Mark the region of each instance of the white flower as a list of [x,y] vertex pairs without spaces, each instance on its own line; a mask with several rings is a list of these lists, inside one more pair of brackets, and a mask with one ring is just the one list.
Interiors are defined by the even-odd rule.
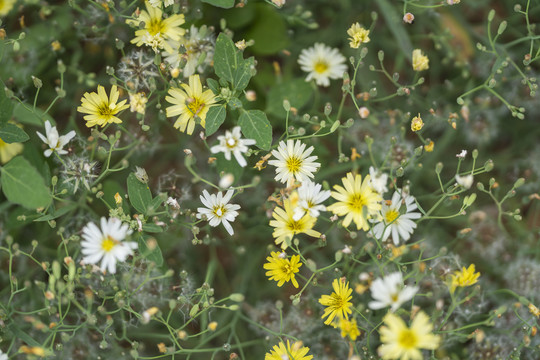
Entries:
[[49,158],[55,150],[59,155],[63,155],[69,153],[62,148],[76,135],[75,131],[71,131],[67,134],[60,137],[55,125],[53,128],[48,120],[45,123],[46,136],[43,136],[40,132],[36,132],[42,141],[49,146],[49,149],[45,150],[44,155]]
[[456,175],[455,177],[457,184],[461,186],[466,189],[470,189],[473,183],[473,176],[474,175],[470,174],[465,176]]
[[467,151],[466,150],[462,150],[459,154],[456,154],[457,159],[458,158],[461,158],[462,159],[466,157],[467,153]]
[[0,360],[7,360],[9,359],[7,354],[3,353],[0,349]]
[[388,190],[386,186],[388,178],[388,175],[371,166],[369,169],[370,179],[370,184],[373,189],[381,195],[388,191]]
[[129,228],[129,224],[123,224],[118,218],[110,218],[108,221],[105,217],[101,217],[101,230],[97,225],[92,222],[88,223],[83,229],[83,241],[81,242],[83,258],[84,263],[97,264],[101,259],[101,265],[100,267],[103,272],[107,271],[113,274],[116,272],[116,263],[125,261],[128,256],[133,254],[133,250],[138,247],[136,242],[122,241],[132,232]]
[[320,163],[313,162],[319,157],[315,156],[309,156],[315,148],[312,146],[305,150],[307,144],[303,144],[300,140],[292,141],[294,140],[287,140],[287,144],[283,141],[280,142],[277,149],[272,151],[272,155],[278,160],[272,160],[268,161],[268,165],[276,166],[276,173],[275,180],[283,182],[293,182],[295,178],[300,182],[313,177],[313,173],[320,167]]
[[293,213],[293,220],[298,221],[307,213],[312,217],[316,218],[320,215],[320,211],[326,211],[326,206],[320,204],[330,197],[332,191],[326,190],[321,191],[322,185],[314,183],[310,180],[305,180],[298,189],[298,201]]
[[405,302],[413,298],[419,289],[417,286],[408,286],[404,285],[402,274],[398,272],[393,273],[389,274],[383,278],[379,278],[373,281],[370,287],[371,294],[374,300],[368,304],[369,308],[375,310],[384,308],[391,305],[391,311],[395,311]]
[[228,190],[224,197],[221,191],[220,193],[210,195],[205,189],[200,197],[201,201],[206,208],[198,208],[197,218],[201,219],[204,214],[209,222],[210,226],[215,227],[222,223],[225,228],[230,235],[234,235],[234,231],[229,222],[233,222],[238,215],[236,210],[240,209],[240,206],[236,204],[228,204],[234,192],[233,190]]
[[[411,220],[421,218],[421,213],[413,211],[417,209],[414,197],[406,194],[400,195],[397,191],[393,194],[390,206],[383,202],[380,214],[383,219],[373,227],[374,235],[377,238],[386,241],[391,234],[393,241],[396,246],[397,246],[401,237],[405,241],[409,240],[411,235],[416,227],[416,223]],[[405,205],[405,212],[401,213],[400,211],[403,204]]]
[[230,187],[233,183],[235,179],[233,174],[229,173],[225,173],[220,179],[219,183],[218,184],[220,188],[226,189]]
[[167,201],[166,199],[166,204],[172,207],[172,208],[177,210],[180,209],[180,206],[177,200],[172,197],[168,197]]
[[344,64],[346,60],[344,56],[337,49],[333,49],[321,43],[315,43],[313,47],[301,51],[298,61],[302,70],[309,73],[305,80],[308,81],[315,79],[317,85],[326,87],[330,85],[330,79],[339,79],[343,77],[343,73],[347,70],[347,66]]
[[240,166],[245,167],[247,163],[242,154],[248,151],[248,145],[253,145],[257,142],[252,139],[241,139],[241,128],[237,126],[230,131],[226,131],[224,135],[218,136],[219,144],[214,146],[209,150],[213,153],[223,152],[226,159],[231,161],[231,154],[233,154]]

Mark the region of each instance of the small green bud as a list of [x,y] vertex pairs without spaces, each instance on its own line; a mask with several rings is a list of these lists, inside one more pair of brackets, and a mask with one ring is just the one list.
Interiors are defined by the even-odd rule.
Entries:
[[193,317],[197,316],[196,315],[199,311],[199,304],[195,304],[191,309],[189,313],[189,316],[193,318]]
[[485,171],[488,172],[492,170],[493,170],[494,166],[494,164],[492,160],[491,159],[487,161],[486,162],[484,165]]
[[380,62],[381,60],[381,63],[384,59],[384,51],[380,50],[378,53],[378,58]]
[[483,191],[484,189],[484,185],[482,183],[478,182],[477,185],[478,190]]
[[400,167],[396,169],[396,176],[398,177],[402,177],[404,175],[404,171],[403,167]]
[[436,164],[436,166],[435,170],[437,174],[440,174],[443,168],[443,163],[440,162]]
[[324,108],[324,115],[328,116],[330,115],[332,111],[332,107],[330,103],[326,103],[325,107]]
[[290,102],[286,99],[284,99],[283,102],[283,107],[286,112],[289,112],[291,108]]
[[490,11],[488,15],[488,20],[489,22],[493,21],[495,14],[495,10],[494,9],[490,10]]
[[40,89],[43,85],[42,81],[38,78],[32,75],[31,78],[35,87],[38,89]]
[[61,276],[61,271],[60,264],[57,260],[53,261],[52,266],[53,275],[57,278],[60,278]]
[[238,293],[234,293],[230,295],[230,299],[233,301],[238,302],[240,303],[243,302],[245,298],[244,294]]
[[341,250],[340,250],[336,252],[335,253],[335,261],[338,262],[342,260],[343,256],[343,254]]
[[497,31],[498,35],[501,35],[506,29],[507,25],[507,21],[502,21],[499,26]]
[[513,188],[518,188],[522,186],[525,182],[525,179],[524,178],[520,178],[514,183]]
[[341,124],[339,120],[336,120],[332,125],[330,131],[331,132],[332,132],[336,131]]

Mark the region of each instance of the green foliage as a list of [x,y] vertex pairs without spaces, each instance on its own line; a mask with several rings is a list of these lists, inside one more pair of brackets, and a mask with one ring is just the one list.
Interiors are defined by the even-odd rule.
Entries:
[[267,118],[265,113],[259,110],[249,110],[247,111],[243,111],[239,119],[239,125],[241,126],[242,132],[246,138],[254,139],[256,142],[256,146],[264,150],[269,150],[272,142],[272,128]]
[[313,96],[313,88],[303,79],[291,79],[290,81],[278,84],[271,88],[267,96],[267,105],[266,112],[276,116],[285,116],[285,111],[283,105],[283,100],[288,100],[291,106],[299,110],[303,108]]
[[219,106],[214,106],[209,109],[207,114],[206,121],[205,129],[206,131],[206,135],[209,136],[215,133],[223,123],[226,117],[226,106],[221,105]]
[[29,138],[28,134],[23,130],[17,126],[9,123],[4,125],[4,126],[0,128],[0,139],[7,143],[24,142],[28,140]]
[[212,5],[217,7],[224,8],[226,9],[231,8],[234,6],[235,0],[201,0],[204,2]]
[[21,205],[29,209],[43,208],[50,204],[52,199],[49,190],[45,184],[43,177],[23,156],[17,156],[0,169],[1,177],[2,189],[7,199],[12,203]]
[[148,210],[150,204],[152,200],[152,195],[150,190],[147,184],[141,181],[132,173],[130,173],[127,179],[127,187],[129,199],[131,204],[138,212],[142,214],[146,214]]

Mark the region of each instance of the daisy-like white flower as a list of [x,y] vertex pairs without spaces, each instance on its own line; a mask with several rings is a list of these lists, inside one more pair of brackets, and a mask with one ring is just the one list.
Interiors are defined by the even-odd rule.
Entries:
[[425,358],[422,355],[421,349],[426,349],[433,350],[438,348],[441,339],[440,336],[432,334],[433,326],[429,321],[429,317],[424,312],[420,311],[415,317],[409,329],[402,319],[393,313],[389,312],[383,319],[385,325],[381,327],[379,331],[382,344],[378,349],[379,354],[383,360],[396,360],[400,359],[407,360],[421,360]]
[[109,123],[123,123],[118,117],[114,116],[119,112],[129,107],[129,105],[124,103],[128,100],[124,100],[118,103],[119,93],[116,85],[113,85],[111,89],[110,98],[107,94],[103,86],[99,85],[97,89],[97,93],[93,92],[91,93],[86,92],[81,100],[81,105],[77,109],[78,112],[89,114],[84,116],[84,120],[87,121],[86,126],[91,127],[98,125],[102,127]]
[[330,79],[339,79],[343,77],[343,73],[347,70],[347,66],[345,64],[346,59],[337,49],[333,49],[321,43],[315,43],[313,47],[301,51],[298,61],[302,70],[309,73],[305,80],[308,81],[315,79],[317,85],[328,87],[330,84]]
[[168,93],[169,95],[164,99],[173,105],[166,108],[166,116],[169,117],[180,115],[174,123],[174,127],[178,129],[182,132],[186,132],[187,128],[187,134],[192,135],[195,125],[196,119],[200,119],[200,124],[204,129],[206,116],[209,109],[216,101],[214,94],[210,89],[203,92],[202,86],[199,75],[193,75],[189,77],[189,84],[182,84],[182,89],[178,88],[171,88]]
[[60,137],[55,125],[53,128],[48,120],[45,123],[46,136],[45,136],[38,132],[36,132],[42,141],[49,146],[49,149],[45,150],[44,154],[46,157],[50,157],[52,153],[56,151],[59,155],[63,155],[69,153],[62,148],[76,135],[76,132],[72,130],[67,134]]
[[313,177],[313,173],[316,172],[321,165],[321,164],[314,161],[319,158],[316,156],[310,156],[314,149],[313,145],[306,149],[306,144],[304,144],[299,140],[287,140],[287,144],[283,141],[280,142],[277,149],[272,151],[272,155],[277,159],[268,161],[268,165],[276,166],[276,175],[275,180],[285,183],[287,182],[292,183],[295,179],[300,182]]
[[286,199],[284,202],[284,209],[277,207],[274,209],[273,216],[274,220],[269,221],[270,226],[274,227],[273,235],[276,245],[281,245],[281,247],[284,251],[288,246],[288,242],[286,240],[292,241],[293,237],[297,234],[304,233],[313,237],[318,237],[322,234],[312,229],[316,221],[316,219],[307,214],[298,220],[294,220],[293,215],[293,211],[290,199]]
[[328,316],[324,323],[329,326],[335,318],[340,319],[348,319],[348,317],[352,312],[351,308],[353,304],[349,301],[352,299],[352,290],[344,277],[340,279],[334,279],[332,285],[334,292],[330,295],[322,295],[318,302],[325,306],[324,313],[321,318]]
[[381,195],[388,191],[387,187],[386,186],[388,178],[388,175],[375,168],[372,165],[369,169],[370,179],[370,184],[375,191],[376,191]]
[[274,346],[270,353],[265,353],[265,360],[312,360],[314,355],[308,355],[309,349],[308,347],[304,347],[301,341],[296,342],[291,345],[288,339],[286,345],[282,342]]
[[247,163],[242,154],[248,151],[248,145],[253,145],[257,142],[252,139],[241,139],[241,129],[238,125],[230,131],[226,131],[224,135],[218,136],[219,145],[215,145],[209,150],[213,153],[223,152],[226,159],[231,161],[231,154],[233,154],[240,166],[245,167]]
[[326,190],[322,190],[322,185],[315,183],[310,180],[305,180],[298,189],[298,199],[297,204],[294,210],[293,220],[297,221],[307,213],[311,216],[315,218],[319,216],[321,211],[326,211],[326,206],[321,204],[330,197],[332,191]]
[[209,222],[210,226],[215,227],[222,223],[225,228],[230,235],[234,235],[234,230],[229,222],[233,222],[238,215],[236,210],[240,210],[240,206],[236,204],[228,204],[234,192],[233,190],[228,190],[224,197],[222,192],[218,192],[216,196],[215,194],[210,195],[205,189],[200,197],[201,201],[206,208],[198,208],[197,218],[201,219],[204,214]]
[[[394,245],[398,246],[401,237],[404,242],[410,239],[410,237],[416,227],[416,223],[413,220],[421,217],[421,213],[414,211],[418,209],[414,197],[410,195],[401,193],[402,195],[396,191],[393,195],[389,205],[384,201],[380,213],[381,217],[381,221],[375,225],[373,229],[375,237],[385,242],[391,234]],[[401,211],[403,204],[405,208],[403,214]]]
[[138,247],[136,242],[122,241],[132,232],[129,228],[129,224],[123,224],[118,218],[111,218],[108,220],[102,216],[100,224],[102,229],[92,222],[88,223],[83,229],[81,247],[82,245],[83,262],[91,264],[96,264],[101,261],[100,267],[103,272],[107,271],[113,275],[116,271],[116,263],[125,261],[128,256],[133,254],[133,250]]
[[399,271],[393,273],[389,274],[383,278],[379,278],[373,281],[370,287],[371,294],[374,300],[369,303],[369,307],[374,310],[381,309],[390,306],[392,311],[396,311],[403,303],[412,299],[419,289],[417,286],[405,286],[402,275]]
[[0,360],[8,360],[8,355],[4,353],[0,350]]
[[359,174],[353,175],[350,171],[346,177],[342,178],[343,187],[339,185],[334,186],[335,191],[332,192],[332,197],[339,201],[326,208],[330,211],[339,216],[345,216],[343,223],[343,227],[348,227],[353,220],[358,228],[366,231],[370,228],[367,219],[372,216],[377,214],[381,207],[380,201],[382,200],[381,196],[374,190],[370,184],[370,177],[368,174],[362,182],[362,178]]
[[137,19],[128,19],[125,23],[138,27],[142,21],[145,27],[135,31],[135,38],[130,41],[138,46],[146,45],[151,47],[156,53],[163,49],[171,54],[173,50],[167,40],[179,41],[184,34],[186,30],[180,27],[185,22],[184,15],[173,14],[164,19],[162,18],[163,14],[161,9],[153,6],[147,2],[146,9],[141,11]]

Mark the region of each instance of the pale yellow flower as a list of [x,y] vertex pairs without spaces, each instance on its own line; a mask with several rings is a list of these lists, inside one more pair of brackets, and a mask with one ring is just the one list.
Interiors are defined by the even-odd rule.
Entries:
[[3,16],[8,14],[9,12],[13,7],[16,2],[16,0],[0,0],[0,16]]
[[281,248],[284,250],[288,247],[288,243],[286,240],[292,241],[293,237],[297,234],[304,233],[313,237],[319,237],[320,233],[312,229],[316,221],[316,218],[312,217],[308,214],[305,215],[298,220],[294,220],[294,210],[292,206],[291,201],[288,199],[284,201],[284,209],[277,207],[274,209],[273,216],[274,220],[271,220],[269,224],[275,228],[273,234],[277,246],[281,244]]
[[370,184],[370,177],[368,174],[362,183],[362,177],[359,175],[353,175],[350,171],[346,177],[342,178],[343,187],[339,185],[334,186],[335,191],[332,192],[332,197],[339,201],[326,208],[330,211],[339,216],[345,216],[343,223],[343,227],[348,227],[353,220],[358,228],[366,231],[370,228],[367,219],[373,215],[376,215],[381,208],[380,202],[382,199],[381,195],[374,190]]
[[125,104],[127,100],[124,100],[118,103],[119,93],[116,85],[113,85],[111,89],[110,98],[107,94],[103,86],[99,85],[96,93],[94,92],[90,93],[86,92],[81,100],[81,105],[76,110],[82,113],[89,114],[84,116],[84,120],[87,121],[86,126],[91,127],[97,125],[102,127],[110,123],[123,123],[118,117],[114,116],[121,111],[129,107],[129,105]]
[[425,55],[424,55],[420,49],[414,49],[412,55],[412,59],[413,69],[416,71],[421,71],[429,69],[429,58]]
[[440,336],[432,334],[433,326],[429,321],[428,317],[424,312],[420,311],[416,316],[413,321],[409,329],[404,321],[398,316],[390,312],[383,318],[385,325],[380,328],[380,339],[383,344],[378,349],[379,354],[383,360],[395,360],[399,359],[408,360],[422,360],[424,358],[420,349],[426,349],[433,350],[438,348],[441,339]]
[[274,346],[270,353],[266,353],[264,360],[312,360],[314,356],[306,354],[310,351],[308,347],[303,347],[302,342],[296,342],[291,345],[288,339],[286,345],[282,342]]
[[136,112],[141,114],[144,115],[145,113],[146,104],[148,100],[145,93],[144,92],[140,92],[138,93],[130,93],[129,95],[130,109],[131,112]]
[[142,10],[137,18],[126,20],[126,23],[138,27],[141,22],[145,23],[143,28],[135,31],[135,38],[130,41],[138,46],[146,45],[151,47],[156,53],[162,49],[170,53],[174,51],[172,47],[168,42],[169,40],[178,41],[185,35],[186,30],[180,27],[185,21],[183,14],[173,14],[164,19],[162,18],[163,14],[162,10],[158,7],[154,7],[147,2],[146,5],[146,10]]
[[351,48],[359,48],[359,47],[362,43],[366,43],[370,41],[369,35],[370,31],[362,27],[359,23],[355,23],[348,29],[347,33],[350,37],[349,39]]
[[186,132],[187,128],[187,134],[192,135],[195,125],[197,119],[199,119],[201,126],[205,127],[206,116],[210,107],[217,102],[211,89],[203,92],[202,86],[199,75],[193,75],[189,77],[189,84],[181,84],[182,89],[178,88],[171,88],[168,93],[171,96],[166,96],[165,100],[174,105],[167,107],[166,112],[167,117],[179,116],[173,126],[182,132]]
[[419,113],[418,116],[414,117],[411,122],[411,130],[415,132],[421,130],[424,125],[424,124],[420,115]]

